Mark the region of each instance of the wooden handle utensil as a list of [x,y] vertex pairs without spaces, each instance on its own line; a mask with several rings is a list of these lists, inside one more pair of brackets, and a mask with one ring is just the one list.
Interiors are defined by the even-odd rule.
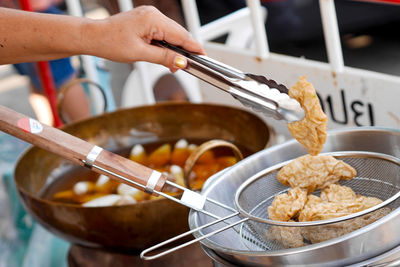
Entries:
[[105,150],[81,139],[73,136],[63,131],[43,124],[33,119],[0,105],[0,130],[41,148],[54,153],[77,164],[91,168],[94,171],[108,176],[121,182],[152,194],[157,195],[156,191],[161,191],[167,179],[167,177],[161,173]]

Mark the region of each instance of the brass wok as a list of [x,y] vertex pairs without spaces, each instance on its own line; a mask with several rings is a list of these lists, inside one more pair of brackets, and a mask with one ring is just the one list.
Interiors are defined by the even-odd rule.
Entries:
[[[68,161],[52,153],[33,146],[23,154],[17,163],[15,174],[15,182],[22,203],[27,211],[45,228],[56,235],[74,244],[98,248],[102,248],[123,251],[139,251],[188,230],[188,208],[166,199],[158,199],[125,206],[95,207],[88,208],[77,205],[53,202],[43,198],[42,193],[49,185],[55,182],[65,173],[70,172],[90,175],[90,171],[86,168],[74,165]],[[177,140],[181,138],[192,139],[221,139],[231,142],[247,149],[253,153],[261,150],[267,146],[271,138],[271,131],[264,121],[255,115],[246,111],[231,107],[216,105],[181,103],[164,103],[153,105],[121,110],[95,117],[65,126],[64,131],[113,152],[129,149],[135,144]]]

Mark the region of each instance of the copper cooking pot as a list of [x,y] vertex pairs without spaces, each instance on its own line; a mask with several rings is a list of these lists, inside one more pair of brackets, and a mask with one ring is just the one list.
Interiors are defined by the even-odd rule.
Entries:
[[[92,247],[121,250],[138,251],[188,230],[188,208],[166,199],[158,199],[125,206],[95,207],[88,208],[77,205],[53,202],[42,198],[43,191],[51,184],[55,183],[66,173],[77,173],[90,175],[90,171],[86,168],[74,165],[68,161],[52,153],[36,147],[32,147],[23,154],[17,163],[15,174],[15,183],[23,205],[28,212],[42,225],[48,230],[58,236],[74,244]],[[255,115],[243,110],[227,106],[203,104],[179,103],[165,103],[121,110],[65,126],[63,130],[68,133],[111,151],[116,152],[128,149],[139,143],[143,144],[164,141],[168,142],[182,138],[191,139],[223,139],[246,149],[252,153],[259,151],[266,147],[271,139],[271,131],[264,121]]]

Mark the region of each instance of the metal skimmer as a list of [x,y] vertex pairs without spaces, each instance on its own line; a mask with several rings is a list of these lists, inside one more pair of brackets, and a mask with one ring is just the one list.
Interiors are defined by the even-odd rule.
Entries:
[[[363,211],[332,219],[306,222],[287,222],[273,221],[268,218],[267,208],[273,201],[274,197],[291,189],[278,182],[276,175],[281,168],[290,162],[289,161],[272,166],[254,175],[241,185],[233,197],[237,211],[232,213],[232,208],[225,210],[226,217],[214,221],[170,239],[143,251],[140,256],[144,259],[149,260],[163,256],[186,246],[214,235],[242,223],[240,230],[241,236],[250,243],[264,250],[277,250],[285,247],[270,234],[273,227],[281,227],[291,231],[298,229],[305,229],[310,232],[317,231],[321,232],[330,229],[343,227],[344,223],[359,224],[359,228],[349,228],[353,231],[366,225],[360,224],[358,220],[363,220],[368,223],[372,223],[374,214],[380,213],[376,220],[386,215],[380,211],[385,210],[386,214],[400,205],[400,159],[381,153],[358,151],[327,153],[322,155],[330,155],[347,163],[357,170],[357,176],[351,180],[339,183],[350,187],[358,194],[365,196],[380,198],[383,202]],[[181,245],[152,256],[147,256],[146,254],[181,238],[215,224],[221,224],[220,228],[216,230]],[[212,210],[211,206],[207,206],[208,210]],[[222,209],[215,205],[214,209]],[[309,244],[305,239],[305,245]],[[345,230],[342,234],[348,233]]]

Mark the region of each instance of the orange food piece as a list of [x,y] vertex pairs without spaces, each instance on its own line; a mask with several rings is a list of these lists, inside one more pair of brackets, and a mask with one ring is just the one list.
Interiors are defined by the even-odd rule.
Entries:
[[56,200],[60,200],[81,204],[87,202],[96,198],[101,197],[107,195],[107,193],[98,193],[100,192],[92,193],[86,193],[82,195],[78,195],[76,194],[71,190],[66,190],[64,191],[58,192],[53,195],[53,199]]
[[219,164],[215,162],[214,163],[208,164],[197,164],[193,167],[193,171],[196,175],[196,176],[195,180],[199,180],[204,181],[212,175],[216,173],[219,169]]
[[197,162],[197,163],[202,164],[208,164],[215,163],[215,157],[213,151],[209,150],[207,150],[200,156]]
[[165,197],[158,195],[160,196],[155,196],[151,195],[149,200],[155,200],[164,198]]
[[190,154],[190,152],[188,148],[177,148],[175,147],[171,155],[171,164],[177,165],[183,167],[186,161]]
[[142,145],[138,144],[133,147],[129,156],[129,159],[143,165],[146,165],[147,163],[147,155]]
[[100,193],[111,194],[116,191],[117,186],[118,188],[119,182],[112,180],[111,180],[105,183],[100,185],[96,184],[95,187],[95,192]]
[[139,192],[131,196],[138,202],[143,201],[147,199],[149,197],[147,193],[140,191]]
[[147,157],[145,153],[143,153],[136,155],[132,155],[132,153],[129,157],[129,159],[138,163],[144,165],[147,163]]
[[219,170],[221,170],[231,166],[237,163],[237,161],[236,157],[232,156],[225,156],[221,157],[218,157],[216,160],[217,162],[220,166]]
[[154,167],[159,167],[168,164],[170,160],[171,156],[171,145],[169,144],[164,144],[151,153],[148,158],[148,162],[149,166]]
[[64,190],[66,191],[61,191],[54,194],[53,197],[54,200],[66,200],[73,201],[73,200],[75,196],[74,192],[71,190]]
[[202,187],[205,181],[201,180],[195,180],[191,182],[191,188],[196,190],[200,190]]
[[94,193],[90,194],[85,194],[80,196],[76,196],[76,201],[82,204],[83,203],[85,203],[94,199],[108,195],[109,194],[103,193]]

